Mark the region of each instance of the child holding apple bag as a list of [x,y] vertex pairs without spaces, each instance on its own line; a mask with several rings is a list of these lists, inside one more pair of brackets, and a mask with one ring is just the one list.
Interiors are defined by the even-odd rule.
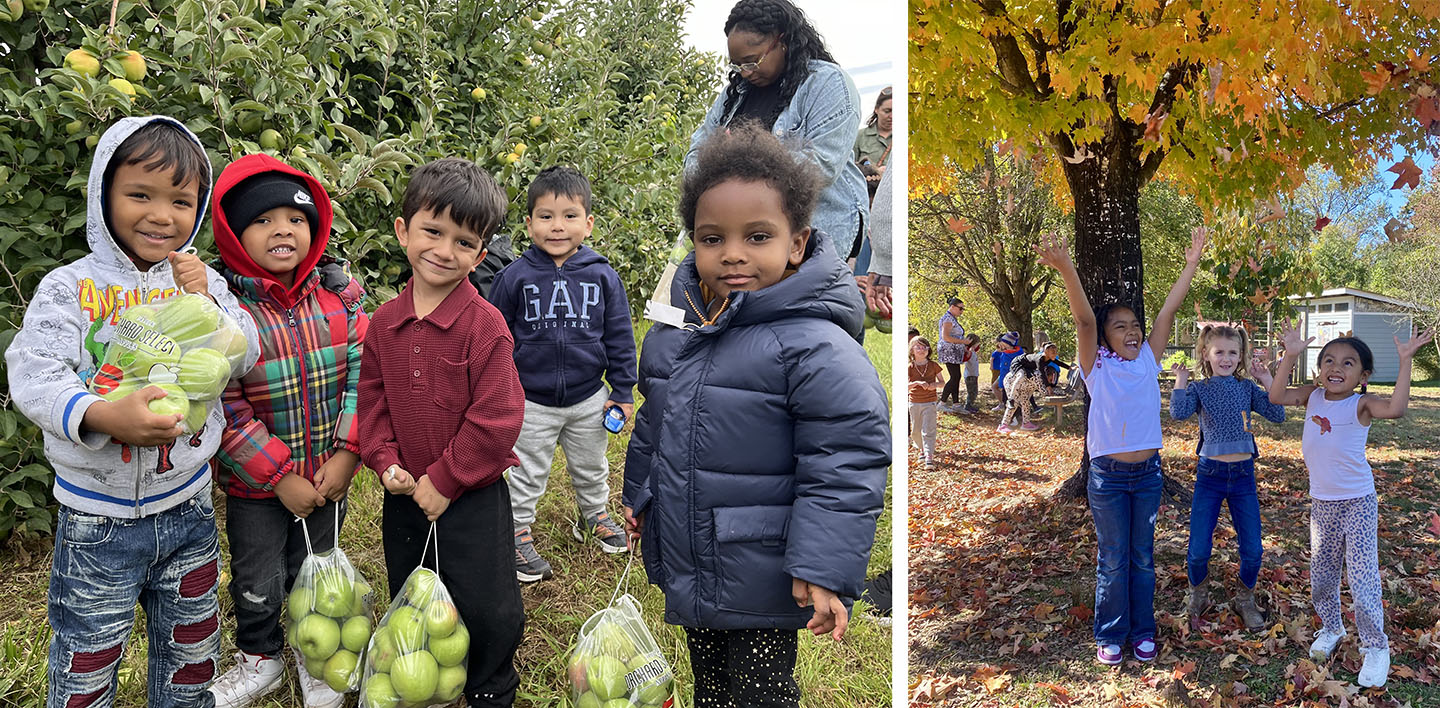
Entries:
[[[46,275],[29,303],[22,326],[6,353],[10,388],[17,408],[44,431],[46,457],[56,472],[54,491],[60,505],[48,598],[48,617],[53,636],[48,658],[48,706],[112,706],[121,657],[133,626],[137,601],[144,606],[149,637],[148,662],[150,694],[146,704],[162,708],[205,705],[220,647],[217,586],[220,556],[210,488],[209,461],[220,445],[218,407],[204,406],[205,416],[183,427],[185,412],[155,413],[156,403],[186,396],[152,385],[136,388],[134,381],[156,369],[175,377],[178,331],[195,325],[173,317],[161,325],[156,299],[184,291],[178,299],[213,302],[238,327],[239,341],[229,342],[235,360],[223,378],[248,371],[258,355],[255,326],[217,274],[187,250],[201,226],[211,182],[210,164],[197,137],[172,117],[121,118],[102,135],[89,173],[86,233],[91,253]],[[126,365],[102,369],[108,356]]]
[[[513,339],[502,315],[470,286],[459,287],[486,254],[486,244],[499,227],[506,211],[504,192],[490,175],[467,159],[446,158],[419,167],[410,177],[394,229],[414,274],[400,294],[374,311],[363,356],[359,390],[361,458],[378,473],[387,491],[383,504],[382,534],[392,608],[412,601],[399,595],[413,571],[449,588],[458,615],[471,634],[463,692],[468,706],[511,706],[520,681],[513,659],[522,637],[524,610],[514,562],[512,510],[504,472],[519,462],[512,451],[524,421],[524,398],[513,356]],[[366,705],[396,705],[383,690],[387,681],[407,703],[428,699],[429,680],[408,682],[417,672],[429,675],[426,654],[437,664],[434,630],[412,628],[429,648],[387,672],[372,671],[378,652],[370,652],[361,696]],[[416,571],[430,546],[435,549],[435,571]],[[382,642],[379,629],[371,647]]]
[[[295,585],[313,539],[338,538],[348,487],[359,462],[357,397],[361,351],[369,320],[360,306],[363,290],[344,262],[324,255],[332,230],[333,208],[319,180],[268,155],[254,154],[233,162],[220,173],[213,198],[215,243],[220,254],[217,269],[241,305],[259,325],[261,354],[256,366],[224,391],[225,425],[217,461],[216,478],[225,490],[232,575],[230,586],[236,620],[236,664],[211,687],[218,708],[242,708],[274,690],[284,681],[282,601]],[[328,657],[307,656],[298,649],[293,653],[306,708],[339,707],[350,681],[329,681],[317,670]],[[290,616],[296,624],[309,609],[291,605]]]

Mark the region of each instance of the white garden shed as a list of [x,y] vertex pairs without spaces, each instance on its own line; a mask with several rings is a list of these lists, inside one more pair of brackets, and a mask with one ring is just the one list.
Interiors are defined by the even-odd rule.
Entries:
[[1413,336],[1413,314],[1422,308],[1417,304],[1354,288],[1326,289],[1318,295],[1292,296],[1296,313],[1302,320],[1306,336],[1315,338],[1308,348],[1303,372],[1296,372],[1304,380],[1310,380],[1316,369],[1320,349],[1329,341],[1350,332],[1369,346],[1375,358],[1375,370],[1369,381],[1380,383],[1396,382],[1399,367],[1394,338],[1404,341]]

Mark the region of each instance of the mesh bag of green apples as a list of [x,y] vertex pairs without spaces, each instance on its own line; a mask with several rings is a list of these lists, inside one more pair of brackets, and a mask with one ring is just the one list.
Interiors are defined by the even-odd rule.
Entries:
[[[412,708],[449,704],[460,696],[465,686],[470,635],[458,613],[451,595],[437,573],[421,565],[412,571],[371,637],[365,659],[360,705],[364,708]],[[422,560],[436,538],[433,521]]]
[[610,606],[595,613],[583,625],[568,663],[572,702],[577,708],[668,708],[674,705],[675,682],[672,670],[644,623],[637,601],[628,593],[612,601]]
[[288,636],[289,644],[303,656],[306,670],[313,677],[323,681],[336,692],[345,693],[359,689],[361,656],[371,638],[374,597],[371,587],[338,546],[338,523],[335,544],[328,550],[316,554],[311,546],[307,526],[305,533],[308,555],[302,564],[288,598],[288,611],[291,622]]
[[181,427],[191,434],[203,426],[212,406],[219,398],[246,352],[247,342],[243,332],[236,322],[205,295],[185,293],[126,307],[121,314],[97,371],[90,383],[90,390],[108,400],[117,400],[151,385],[160,387],[167,395],[149,402],[149,409],[157,414],[183,416]]

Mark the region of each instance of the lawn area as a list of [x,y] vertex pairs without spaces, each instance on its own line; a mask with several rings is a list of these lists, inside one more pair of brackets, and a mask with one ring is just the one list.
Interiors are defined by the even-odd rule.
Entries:
[[[1374,422],[1368,452],[1380,498],[1379,542],[1387,631],[1392,647],[1392,668],[1387,688],[1361,691],[1355,682],[1360,660],[1347,589],[1345,594],[1347,636],[1328,665],[1315,666],[1306,655],[1318,623],[1309,600],[1309,509],[1307,475],[1300,453],[1301,409],[1287,408],[1287,422],[1277,425],[1255,418],[1261,458],[1257,463],[1265,553],[1257,595],[1270,611],[1270,628],[1249,633],[1228,606],[1239,563],[1228,515],[1222,512],[1211,567],[1212,609],[1193,627],[1184,614],[1189,507],[1167,498],[1161,506],[1155,535],[1156,609],[1162,653],[1153,665],[1131,661],[1111,669],[1095,662],[1092,625],[1096,547],[1092,521],[1084,500],[1055,501],[1050,495],[1077,468],[1081,446],[1078,405],[1068,411],[1062,432],[1047,424],[1038,433],[996,434],[999,413],[941,417],[938,469],[926,472],[911,462],[909,481],[910,605],[909,648],[911,705],[976,706],[1440,706],[1440,493],[1440,389],[1414,388],[1407,418]],[[1188,488],[1193,486],[1197,425],[1170,421],[1165,401],[1165,471]],[[1388,396],[1389,387],[1371,387],[1373,392]]]
[[[523,680],[516,706],[570,706],[565,676],[565,656],[582,623],[607,602],[625,567],[625,556],[610,556],[571,540],[569,526],[575,502],[558,452],[549,491],[541,501],[534,530],[538,549],[556,569],[556,578],[522,589],[527,612],[526,637],[516,660]],[[0,606],[0,706],[43,706],[49,630],[46,617],[46,594],[53,539],[16,540],[0,550],[0,596],[11,598]],[[802,705],[817,708],[868,707],[891,703],[891,629],[858,608],[843,643],[802,633],[796,674],[803,693]],[[341,547],[382,598],[388,597],[380,532],[382,490],[374,474],[363,470],[352,487],[349,514],[341,535]],[[673,667],[682,690],[677,705],[689,707],[690,668],[683,631],[662,622],[663,595],[647,582],[638,560],[626,586],[642,605],[650,629]],[[120,670],[119,706],[139,706],[145,703],[146,646],[143,620],[138,620]],[[220,601],[222,612],[222,672],[233,664],[234,623],[228,589],[229,572],[222,570]],[[891,560],[891,509],[889,491],[870,562],[871,575],[889,567]],[[888,393],[890,386],[890,337],[867,331],[866,348]],[[623,463],[629,430],[610,439],[612,513],[618,515]],[[284,686],[258,705],[270,708],[301,706],[300,691],[291,674]],[[222,568],[228,568],[229,554],[222,527]],[[217,492],[216,505],[223,525],[224,499]],[[638,324],[637,338],[643,336],[644,324]]]

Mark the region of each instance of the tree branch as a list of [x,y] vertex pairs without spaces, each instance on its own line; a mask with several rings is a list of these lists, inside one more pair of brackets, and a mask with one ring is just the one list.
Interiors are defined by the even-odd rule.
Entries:
[[[1030,72],[1029,65],[1015,37],[1010,34],[1000,33],[989,38],[996,57],[999,74],[1014,92],[1028,94],[1036,98],[1043,99]],[[978,0],[978,4],[983,13],[993,18],[1005,18],[1008,14],[1003,0]]]

